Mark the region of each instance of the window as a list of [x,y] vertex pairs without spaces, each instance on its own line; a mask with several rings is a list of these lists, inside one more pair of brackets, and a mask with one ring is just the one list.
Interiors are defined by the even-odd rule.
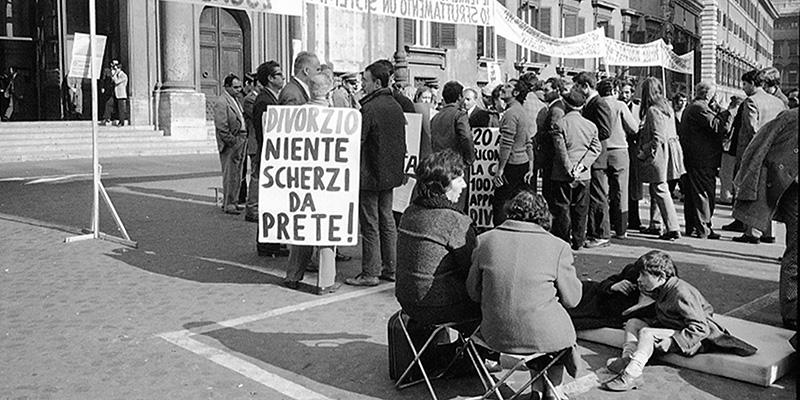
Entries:
[[788,41],[789,47],[789,56],[797,56],[798,54],[798,41]]
[[796,86],[798,83],[798,67],[795,63],[795,65],[791,65],[787,67],[787,83],[791,85]]
[[[563,17],[564,37],[571,37],[585,32],[585,18],[579,17],[575,14],[564,14]],[[564,66],[581,69],[585,68],[585,63],[584,59],[564,59]]]
[[412,46],[451,49],[456,48],[456,28],[455,24],[450,24],[427,22],[410,19],[403,19],[404,38],[407,46]]
[[[518,11],[518,17],[534,28],[547,35],[551,35],[551,7],[536,8],[528,5],[523,5]],[[523,60],[530,62],[551,63],[551,57],[530,51],[518,45],[517,48],[518,62]]]

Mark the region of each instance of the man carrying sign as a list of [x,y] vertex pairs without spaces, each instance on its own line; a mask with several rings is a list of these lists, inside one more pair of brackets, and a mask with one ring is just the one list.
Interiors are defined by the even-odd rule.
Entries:
[[359,211],[359,218],[362,237],[362,272],[355,277],[346,279],[345,283],[357,286],[377,286],[381,280],[394,281],[396,257],[396,247],[397,233],[392,211],[393,189],[403,184],[404,160],[406,151],[405,132],[405,119],[402,108],[393,98],[389,86],[390,70],[377,61],[367,67],[362,76],[362,86],[366,95],[361,101],[362,124]]
[[[298,54],[294,62],[293,69],[294,75],[291,79],[281,91],[278,99],[279,105],[305,105],[310,99],[310,91],[309,87],[312,77],[319,73],[321,69],[319,58],[313,53],[304,51]],[[305,273],[306,267],[311,259],[313,252],[313,246],[291,245],[286,274],[284,281],[285,286],[292,289],[297,289]]]

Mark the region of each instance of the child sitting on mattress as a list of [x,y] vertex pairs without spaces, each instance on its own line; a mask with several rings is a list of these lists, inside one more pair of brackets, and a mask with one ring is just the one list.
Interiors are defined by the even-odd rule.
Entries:
[[655,299],[656,316],[645,320],[634,318],[628,320],[625,325],[626,340],[623,346],[621,357],[608,359],[607,368],[618,375],[601,385],[604,389],[612,391],[625,391],[636,388],[643,383],[642,374],[644,366],[655,351],[663,353],[669,352],[687,356],[707,352],[723,352],[746,356],[754,354],[758,349],[731,335],[712,319],[713,308],[696,288],[687,282],[678,278],[676,268],[670,256],[665,252],[653,250],[640,257],[636,262],[641,269],[637,282],[640,290]]

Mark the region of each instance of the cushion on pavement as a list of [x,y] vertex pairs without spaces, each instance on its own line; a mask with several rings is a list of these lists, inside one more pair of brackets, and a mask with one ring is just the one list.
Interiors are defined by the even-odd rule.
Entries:
[[[659,359],[673,365],[755,384],[767,387],[788,373],[794,364],[795,352],[789,343],[789,339],[795,333],[789,330],[716,314],[713,319],[724,327],[733,335],[757,347],[759,352],[749,357],[741,357],[733,354],[713,353],[698,354],[693,357],[686,357],[671,353],[660,355]],[[589,330],[578,331],[577,335],[579,339],[621,348],[624,342],[624,329],[601,328]]]

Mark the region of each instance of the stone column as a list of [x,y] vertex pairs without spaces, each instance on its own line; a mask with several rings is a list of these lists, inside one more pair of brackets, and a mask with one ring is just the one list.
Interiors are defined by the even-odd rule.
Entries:
[[396,18],[396,36],[397,48],[394,54],[395,70],[395,80],[396,82],[404,85],[409,83],[409,70],[407,58],[407,54],[405,50],[404,19],[400,18]]
[[716,69],[717,57],[717,34],[718,26],[716,17],[718,6],[717,0],[702,0],[703,8],[700,14],[700,42],[701,54],[700,79],[712,83],[717,87],[717,73]]
[[161,87],[156,93],[159,115],[159,125],[166,135],[188,140],[205,139],[207,135],[205,120],[205,95],[196,91],[195,32],[197,28],[194,7],[190,4],[160,0],[160,15]]

